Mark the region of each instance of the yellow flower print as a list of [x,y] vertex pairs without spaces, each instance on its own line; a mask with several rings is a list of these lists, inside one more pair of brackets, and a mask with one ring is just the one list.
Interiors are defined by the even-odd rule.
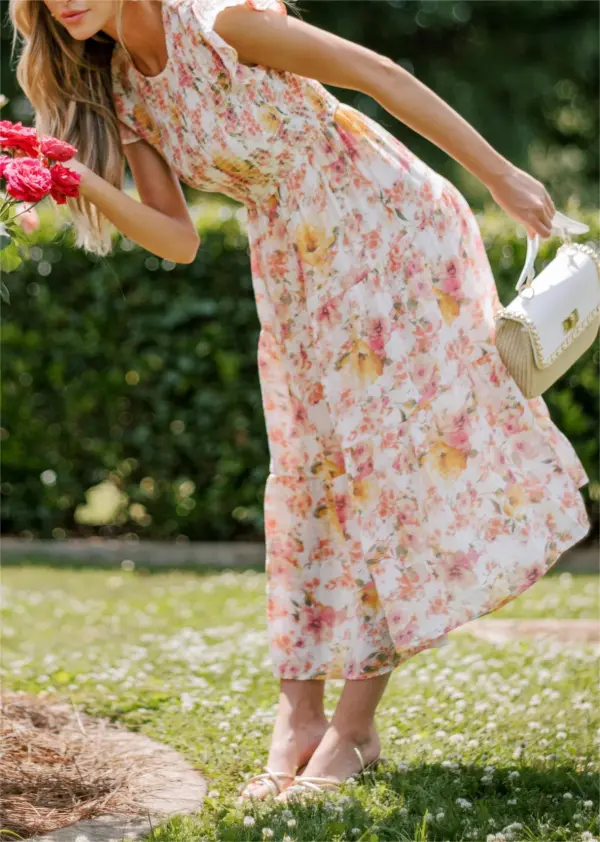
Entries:
[[345,540],[343,526],[340,520],[338,508],[335,497],[330,485],[327,483],[325,486],[325,502],[317,507],[314,512],[315,517],[321,519],[325,519],[331,529],[333,534],[341,540]]
[[341,128],[355,135],[373,135],[372,129],[361,112],[343,103],[336,109],[334,116],[334,120]]
[[311,470],[314,475],[321,476],[326,479],[332,479],[345,473],[344,466],[336,463],[329,459],[326,458],[321,461],[314,463]]
[[354,503],[359,510],[364,510],[370,502],[374,500],[378,493],[377,487],[372,477],[365,477],[363,478],[355,477],[351,479],[351,495]]
[[303,222],[296,228],[296,241],[299,253],[302,259],[314,267],[321,266],[327,262],[330,255],[329,250],[335,241],[335,232],[329,229],[307,222]]
[[335,366],[336,370],[347,368],[356,375],[363,386],[373,383],[381,376],[384,366],[384,360],[372,350],[365,340],[359,337],[353,328],[353,338],[350,350],[338,359]]
[[446,324],[450,324],[458,317],[460,310],[460,305],[456,298],[438,288],[434,288],[435,295],[436,295],[443,319]]
[[262,104],[258,110],[258,121],[264,130],[269,133],[276,133],[280,128],[282,124],[282,118],[281,114],[277,108],[269,104]]
[[380,607],[380,603],[378,593],[374,581],[371,580],[362,587],[360,600],[363,606],[368,609],[376,610]]
[[326,108],[327,104],[325,98],[311,85],[307,85],[305,92],[307,101],[314,110],[318,112]]
[[239,179],[247,183],[260,184],[267,183],[268,177],[265,173],[250,161],[243,159],[230,157],[225,155],[215,154],[213,158],[213,165],[226,174],[234,178]]
[[460,450],[449,445],[441,439],[434,442],[427,452],[422,458],[422,463],[446,479],[455,479],[461,475],[466,468],[467,464],[467,454]]
[[140,128],[142,134],[146,134],[148,142],[156,145],[160,144],[160,132],[153,120],[146,107],[141,104],[136,104],[133,110],[133,116],[136,123]]
[[505,498],[503,504],[503,509],[504,513],[510,516],[514,516],[517,512],[518,509],[522,508],[526,501],[525,495],[522,487],[515,483],[513,483],[508,486]]

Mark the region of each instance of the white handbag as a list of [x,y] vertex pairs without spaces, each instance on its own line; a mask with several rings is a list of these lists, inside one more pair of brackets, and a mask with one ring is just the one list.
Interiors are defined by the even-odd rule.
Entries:
[[534,266],[539,247],[540,236],[528,237],[525,265],[516,285],[517,297],[507,306],[499,310],[495,315],[496,327],[495,344],[503,362],[525,397],[530,398],[540,396],[561,377],[594,342],[600,328],[600,253],[590,244],[572,243],[570,234],[586,233],[590,227],[557,212],[552,221],[553,232],[559,234],[563,240],[553,260],[536,276]]

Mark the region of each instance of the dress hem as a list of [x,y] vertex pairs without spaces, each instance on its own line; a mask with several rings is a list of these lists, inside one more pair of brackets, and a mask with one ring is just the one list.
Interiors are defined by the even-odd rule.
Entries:
[[442,634],[423,641],[409,650],[403,652],[396,650],[396,655],[391,661],[377,669],[358,675],[347,675],[345,671],[329,670],[325,673],[297,675],[291,676],[285,674],[285,669],[274,669],[273,674],[276,679],[285,680],[367,680],[388,673],[421,652],[433,648],[438,648],[439,643],[452,631],[484,616],[494,613],[502,607],[515,599],[531,587],[552,569],[566,551],[573,547],[589,534],[592,525],[588,522],[586,526],[578,524],[580,528],[574,533],[575,539],[560,544],[555,551],[549,554],[541,568],[540,574],[533,579],[526,581],[525,585],[518,590],[499,599],[493,608],[479,613],[475,612],[467,619],[461,620],[448,626]]

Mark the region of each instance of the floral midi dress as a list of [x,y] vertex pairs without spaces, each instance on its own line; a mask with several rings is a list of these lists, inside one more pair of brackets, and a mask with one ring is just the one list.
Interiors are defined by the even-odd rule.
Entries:
[[371,118],[341,102],[316,80],[258,65],[246,66],[213,28],[221,8],[247,1],[259,12],[270,7],[286,15],[282,0],[163,0],[163,19],[169,56],[165,70],[151,78],[140,73],[122,47],[116,44],[112,62],[114,98],[124,144],[142,138],[158,150],[184,184],[233,197],[246,206],[254,293],[261,329],[258,344],[258,368],[270,455],[264,501],[268,637],[274,676],[283,679],[365,679],[388,671],[423,649],[443,644],[449,630],[505,605],[537,580],[591,528],[579,488],[590,481],[570,442],[551,420],[543,398],[525,399],[503,364],[494,345],[494,314],[501,305],[476,219],[462,194]]

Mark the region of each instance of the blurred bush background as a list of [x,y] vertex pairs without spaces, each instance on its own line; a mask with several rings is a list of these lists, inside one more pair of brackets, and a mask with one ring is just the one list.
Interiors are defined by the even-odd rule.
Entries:
[[[2,307],[1,531],[42,538],[98,534],[181,540],[262,539],[263,491],[268,469],[268,451],[256,363],[259,326],[253,297],[243,209],[228,200],[184,188],[203,241],[193,265],[171,265],[117,236],[114,256],[101,260],[72,249],[70,233],[47,212],[33,242],[28,262],[3,278],[11,293],[11,305]],[[593,230],[582,239],[598,240],[598,4],[574,0],[501,0],[491,3],[444,0],[336,3],[298,2],[301,18],[393,58],[419,77],[469,121],[505,156],[545,182],[558,208],[589,223]],[[375,118],[463,191],[478,216],[503,303],[509,303],[525,253],[525,234],[493,203],[484,187],[445,153],[388,114],[372,99],[352,91],[332,89],[337,96]],[[597,532],[598,506],[598,345],[594,346],[544,397],[557,424],[574,445],[592,481],[583,490]],[[30,106],[17,89],[10,53],[11,31],[2,2],[1,63],[2,92],[10,99],[1,118],[31,122]],[[554,255],[557,239],[543,243],[537,268]]]

